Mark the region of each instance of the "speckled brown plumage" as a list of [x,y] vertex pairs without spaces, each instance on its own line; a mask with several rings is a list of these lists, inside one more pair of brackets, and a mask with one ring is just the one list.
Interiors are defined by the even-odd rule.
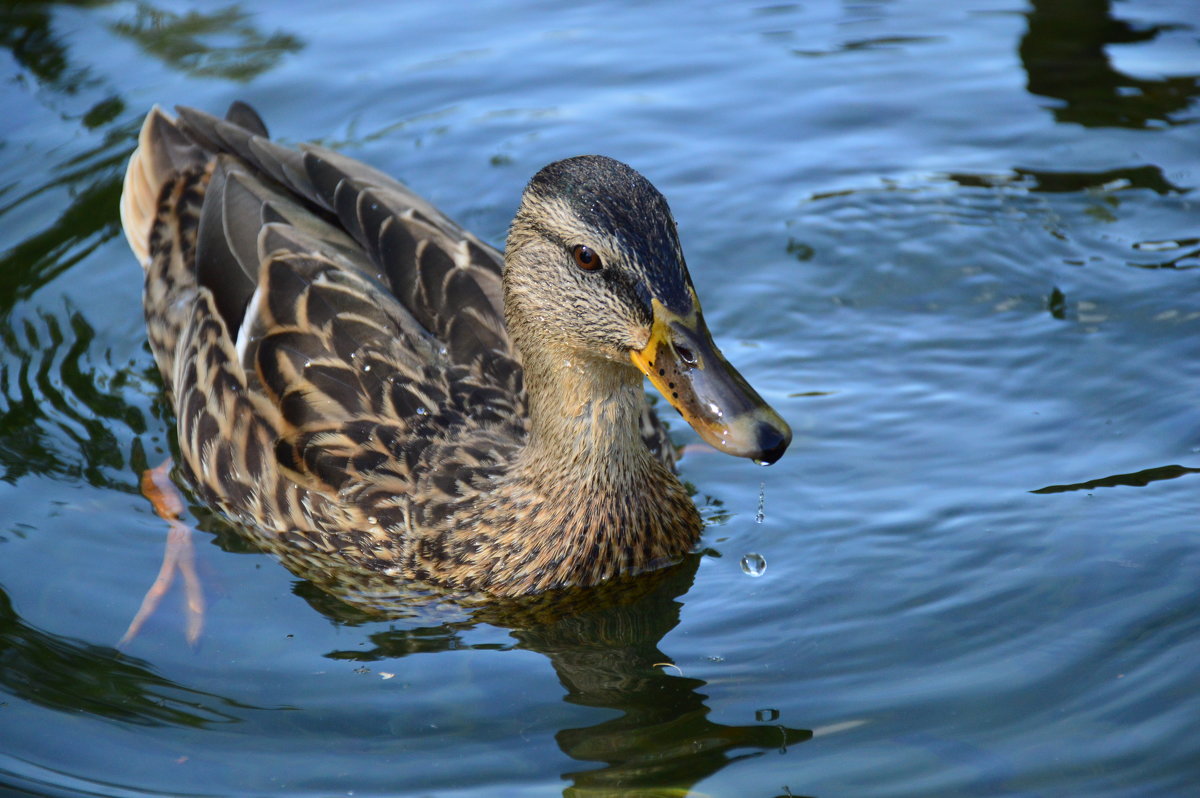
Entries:
[[[236,103],[225,121],[185,108],[175,120],[156,109],[148,116],[126,178],[121,217],[132,248],[145,267],[144,307],[150,344],[177,413],[181,472],[200,499],[218,508],[255,540],[300,570],[343,566],[397,582],[414,579],[460,591],[511,596],[600,581],[678,560],[699,537],[699,514],[671,469],[674,452],[650,410],[628,352],[648,347],[652,310],[646,294],[694,298],[665,201],[639,174],[609,159],[581,159],[564,178],[540,173],[527,189],[509,238],[507,260],[402,185],[364,165],[318,147],[285,148],[269,140],[255,112]],[[600,278],[566,264],[573,244],[585,239],[613,265]],[[616,205],[605,208],[588,181],[599,181],[602,191]]]

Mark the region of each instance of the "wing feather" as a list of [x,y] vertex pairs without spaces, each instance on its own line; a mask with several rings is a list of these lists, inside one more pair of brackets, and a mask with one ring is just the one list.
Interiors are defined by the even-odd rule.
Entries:
[[[190,108],[178,109],[187,134],[212,148],[232,153],[299,198],[315,206],[307,214],[312,221],[334,220],[369,259],[371,272],[387,282],[389,289],[423,328],[445,342],[451,362],[477,365],[497,351],[508,361],[519,362],[503,321],[500,253],[470,234],[404,185],[373,168],[329,150],[311,144],[295,150],[277,144],[253,131]],[[456,330],[455,318],[464,313],[487,332],[475,337]],[[242,197],[234,193],[229,208],[236,208]],[[294,225],[301,222],[283,212]]]

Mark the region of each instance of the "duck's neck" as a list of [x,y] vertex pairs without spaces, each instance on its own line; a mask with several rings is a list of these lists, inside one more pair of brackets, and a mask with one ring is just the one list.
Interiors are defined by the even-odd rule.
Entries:
[[640,420],[644,399],[641,376],[633,367],[591,357],[585,362],[571,352],[539,349],[523,352],[526,385],[529,404],[530,433],[518,463],[521,475],[551,493],[555,487],[582,489],[591,488],[618,489],[626,482],[643,481],[654,467],[652,456],[640,437]]
[[594,585],[619,574],[658,566],[679,559],[693,547],[701,527],[700,518],[683,485],[643,442],[639,425],[645,401],[639,372],[620,364],[591,358],[582,363],[565,352],[543,346],[522,349],[529,410],[529,434],[522,450],[488,495],[488,506],[501,516],[495,537],[506,544],[481,550],[481,573],[471,587],[511,595],[573,585]]

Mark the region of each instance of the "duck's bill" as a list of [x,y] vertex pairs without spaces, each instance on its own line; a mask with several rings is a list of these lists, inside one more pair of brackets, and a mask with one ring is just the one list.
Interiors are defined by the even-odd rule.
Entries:
[[790,427],[724,358],[713,341],[698,311],[686,318],[676,315],[654,299],[654,320],[649,341],[645,348],[631,353],[632,362],[648,376],[651,382],[705,440],[720,451],[766,463],[773,463],[781,457],[791,441]]

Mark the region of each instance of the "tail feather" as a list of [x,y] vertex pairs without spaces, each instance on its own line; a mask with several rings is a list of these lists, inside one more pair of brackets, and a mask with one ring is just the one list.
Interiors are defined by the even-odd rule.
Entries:
[[176,126],[176,122],[156,105],[147,115],[140,132],[137,147],[132,155],[125,175],[120,203],[120,214],[124,233],[132,250],[144,269],[150,264],[149,239],[163,187],[172,176],[190,167],[204,163],[211,157],[183,134]]

